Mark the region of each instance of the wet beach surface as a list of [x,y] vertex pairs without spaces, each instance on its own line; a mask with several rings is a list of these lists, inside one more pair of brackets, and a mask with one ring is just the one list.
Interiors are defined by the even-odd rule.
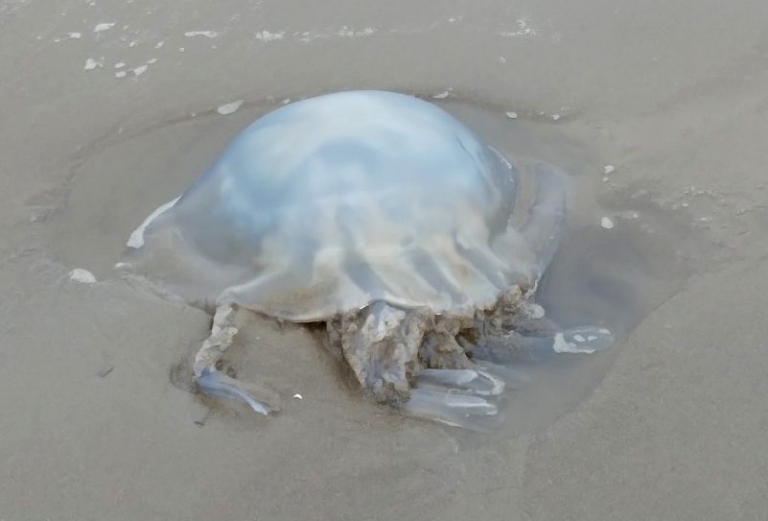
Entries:
[[[763,439],[768,420],[766,295],[768,119],[766,7],[759,3],[686,2],[649,8],[641,3],[483,2],[372,3],[311,2],[299,11],[277,2],[188,1],[183,7],[143,2],[0,1],[0,70],[12,71],[0,85],[0,406],[0,519],[298,519],[615,519],[619,518],[760,519],[768,505],[768,459]],[[111,269],[132,229],[157,205],[177,195],[248,121],[285,101],[346,88],[384,88],[419,94],[447,108],[496,146],[522,159],[552,160],[574,175],[574,198],[567,236],[541,288],[540,302],[564,325],[601,321],[620,332],[622,340],[610,354],[542,367],[530,387],[507,396],[503,429],[484,437],[398,416],[367,401],[309,330],[253,316],[230,356],[242,379],[260,379],[296,397],[278,417],[268,419],[190,394],[182,370],[207,334],[210,318],[200,311],[157,298],[116,278]],[[86,268],[98,278],[92,285],[69,280],[72,268]]]

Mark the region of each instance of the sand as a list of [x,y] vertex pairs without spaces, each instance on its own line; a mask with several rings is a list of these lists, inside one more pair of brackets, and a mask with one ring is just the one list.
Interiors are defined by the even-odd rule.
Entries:
[[[603,0],[531,2],[304,2],[205,0],[167,2],[0,0],[0,463],[0,520],[260,519],[265,520],[463,520],[764,519],[768,506],[768,400],[767,254],[768,116],[768,3],[757,1],[608,2]],[[287,396],[284,413],[268,419],[191,394],[188,360],[205,337],[210,317],[188,306],[159,299],[116,277],[112,269],[131,230],[157,205],[175,196],[247,121],[286,100],[346,88],[385,88],[431,96],[474,121],[488,137],[516,136],[511,148],[559,162],[576,178],[575,220],[543,294],[553,312],[573,320],[604,315],[624,333],[613,353],[569,367],[549,367],[538,384],[509,401],[504,429],[485,438],[406,418],[369,403],[308,330],[253,317],[231,355],[242,377],[261,378]]]

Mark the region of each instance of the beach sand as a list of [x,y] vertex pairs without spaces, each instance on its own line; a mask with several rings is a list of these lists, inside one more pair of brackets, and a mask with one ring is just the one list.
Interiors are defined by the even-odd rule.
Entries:
[[[301,2],[209,0],[166,2],[0,0],[0,463],[0,520],[258,519],[263,520],[465,520],[764,519],[768,508],[768,378],[768,231],[768,4],[755,0],[731,3],[687,0],[676,3],[569,1]],[[614,351],[573,364],[545,368],[531,388],[510,394],[502,430],[482,436],[408,418],[369,402],[310,330],[254,316],[244,326],[230,357],[241,378],[267,382],[286,397],[282,414],[268,419],[191,393],[189,362],[211,326],[208,314],[158,297],[117,277],[113,268],[131,231],[158,205],[178,195],[250,120],[288,100],[351,88],[392,89],[433,98],[511,153],[554,161],[573,174],[576,189],[570,232],[541,291],[545,306],[564,322],[603,317],[622,334]],[[70,280],[70,271],[79,268],[94,274],[96,282]]]

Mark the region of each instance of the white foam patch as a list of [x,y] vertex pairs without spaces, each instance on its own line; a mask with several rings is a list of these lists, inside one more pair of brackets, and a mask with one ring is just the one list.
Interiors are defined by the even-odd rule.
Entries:
[[342,28],[321,32],[312,32],[306,31],[299,33],[294,33],[293,36],[303,43],[308,43],[315,40],[321,39],[344,38],[351,39],[371,36],[377,32],[377,29],[373,27],[366,27],[362,29],[356,29],[345,26],[340,27]]
[[221,115],[228,115],[233,113],[237,111],[242,105],[244,101],[242,100],[238,100],[219,106],[216,110],[216,112]]
[[336,32],[336,35],[340,37],[351,38],[356,38],[373,35],[377,30],[371,27],[367,27],[361,30],[357,30],[348,28],[347,26],[343,26],[341,29]]
[[131,248],[138,249],[144,245],[144,231],[149,224],[158,216],[173,206],[181,198],[177,196],[177,198],[164,204],[159,207],[147,217],[137,229],[132,232],[126,245]]
[[87,284],[92,284],[96,282],[96,278],[92,273],[87,270],[80,268],[76,268],[69,272],[69,277],[71,281]]
[[219,34],[215,31],[209,30],[202,30],[200,31],[188,31],[184,33],[184,37],[199,37],[214,38]]
[[98,67],[102,67],[101,63],[92,58],[88,58],[85,63],[84,70],[88,71],[96,69]]
[[603,217],[601,220],[601,227],[605,229],[610,229],[614,228],[614,224],[612,220],[608,217]]
[[283,39],[285,35],[285,31],[277,32],[272,32],[265,30],[255,33],[255,38],[260,41],[269,42]]
[[94,28],[93,32],[96,33],[105,31],[110,29],[114,27],[115,23],[98,23]]
[[498,34],[503,37],[524,38],[529,38],[534,37],[538,34],[536,28],[532,26],[530,20],[527,18],[521,18],[516,21],[517,30],[511,31],[504,31]]
[[557,353],[589,354],[593,353],[597,350],[595,349],[584,348],[572,343],[566,341],[563,333],[556,333],[553,344],[553,350]]

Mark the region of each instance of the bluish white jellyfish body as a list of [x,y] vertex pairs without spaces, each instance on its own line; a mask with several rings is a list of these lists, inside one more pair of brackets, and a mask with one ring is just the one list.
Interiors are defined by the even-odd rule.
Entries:
[[590,353],[611,345],[611,333],[597,326],[563,330],[547,319],[534,301],[536,285],[555,252],[566,212],[565,174],[552,165],[540,163],[531,168],[538,188],[526,222],[517,230],[510,223],[518,188],[518,168],[480,140],[473,132],[437,106],[407,95],[377,91],[349,91],[321,96],[287,105],[264,115],[241,132],[218,159],[178,198],[160,207],[132,234],[124,266],[170,295],[214,313],[212,332],[197,355],[193,369],[198,387],[205,393],[239,399],[265,415],[276,407],[251,394],[246,385],[216,369],[237,330],[234,320],[236,310],[251,310],[286,321],[326,323],[330,345],[339,351],[369,395],[406,413],[472,429],[483,429],[497,413],[496,399],[515,376],[514,360],[564,351]]

